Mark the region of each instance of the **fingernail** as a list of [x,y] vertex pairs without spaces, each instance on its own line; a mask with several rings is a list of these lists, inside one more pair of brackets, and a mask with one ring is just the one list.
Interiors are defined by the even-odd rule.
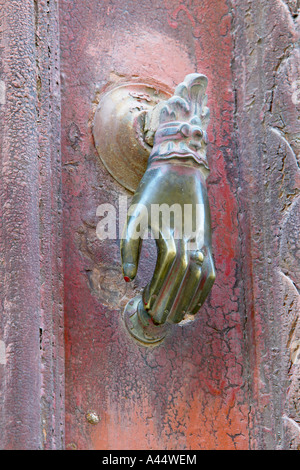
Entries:
[[[132,263],[127,263],[123,265],[123,269],[124,279],[128,282],[134,278],[136,274],[136,266]],[[127,277],[128,281],[126,279]]]

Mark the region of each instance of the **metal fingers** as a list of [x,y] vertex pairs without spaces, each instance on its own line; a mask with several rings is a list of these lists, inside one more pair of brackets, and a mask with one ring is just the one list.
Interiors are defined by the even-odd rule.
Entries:
[[163,285],[164,281],[170,270],[174,261],[176,254],[176,246],[173,237],[161,235],[160,239],[156,239],[157,250],[158,252],[157,260],[155,270],[152,279],[145,289],[143,295],[143,301],[146,309],[149,310],[153,305],[156,299],[156,293],[160,292]]
[[[144,291],[143,296],[144,307],[156,324],[173,323],[180,323],[186,314],[195,315],[202,305],[211,289],[215,279],[215,270],[209,246],[199,249],[189,250],[187,241],[183,239],[175,240],[170,230],[164,230],[156,240],[158,255],[155,270],[152,279]],[[143,233],[148,227],[139,206],[129,215],[124,237],[121,242],[121,252],[123,263],[124,279],[128,282],[135,278],[137,272]]]
[[176,255],[167,275],[163,281],[160,291],[156,293],[156,299],[150,312],[150,314],[154,322],[161,325],[167,321],[173,302],[180,285],[188,264],[187,253],[185,247],[185,240],[177,240],[176,245]]
[[148,227],[146,208],[141,204],[136,204],[131,206],[127,221],[121,242],[121,252],[123,272],[125,281],[128,282],[134,279],[137,273],[138,265],[140,254],[143,236]]
[[169,319],[172,323],[177,323],[181,321],[184,317],[184,316],[190,312],[190,308],[189,307],[191,300],[198,291],[202,276],[203,271],[202,268],[203,261],[204,259],[202,251],[195,252],[191,252],[189,255],[189,262],[183,279],[179,289],[173,303],[172,310],[171,308]]
[[211,253],[208,251],[204,258],[201,275],[199,281],[197,288],[194,293],[192,297],[189,305],[187,310],[187,314],[194,315],[198,312],[200,308],[203,304],[211,289],[214,283],[216,275],[214,265],[212,258]]
[[184,318],[185,314],[195,314],[199,309],[208,294],[213,283],[215,274],[213,264],[210,253],[204,254],[207,250],[195,250],[191,251],[187,249],[187,243],[183,240],[177,240],[175,244],[176,246],[176,253],[172,260],[168,258],[168,262],[164,267],[162,258],[159,264],[159,268],[160,272],[169,272],[163,279],[156,280],[154,276],[147,290],[148,301],[146,306],[154,322],[158,324],[169,323],[178,323]]

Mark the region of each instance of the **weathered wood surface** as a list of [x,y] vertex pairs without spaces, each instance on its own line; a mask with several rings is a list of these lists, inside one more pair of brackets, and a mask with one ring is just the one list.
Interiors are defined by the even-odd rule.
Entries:
[[[63,0],[60,5],[62,68],[62,148],[63,170],[66,343],[66,448],[153,449],[249,448],[247,363],[248,355],[244,335],[245,314],[242,274],[242,234],[239,228],[239,212],[238,199],[239,177],[238,158],[234,141],[234,96],[232,88],[231,62],[232,58],[231,13],[226,1],[215,0],[207,2],[153,1],[94,1],[88,2]],[[127,333],[121,317],[124,305],[150,278],[155,255],[153,246],[145,246],[142,264],[133,288],[123,281],[120,262],[119,240],[99,241],[96,236],[96,209],[100,203],[109,202],[117,206],[119,194],[131,196],[108,175],[96,152],[91,131],[91,123],[99,92],[108,82],[129,76],[156,79],[172,89],[189,73],[195,71],[206,74],[209,81],[208,95],[211,113],[209,158],[211,173],[208,182],[213,224],[213,240],[217,279],[208,301],[193,324],[175,327],[171,336],[157,349],[146,349],[137,345]],[[98,424],[91,424],[86,417],[89,412],[95,412],[100,420]]]
[[251,405],[249,424],[251,446],[255,448],[300,448],[300,400],[299,350],[300,346],[299,309],[299,165],[300,136],[299,119],[300,110],[299,13],[296,1],[251,1],[234,1],[233,39],[235,44],[233,67],[236,98],[235,120],[242,189],[240,196],[240,204],[243,209],[241,227],[244,264],[243,278],[245,282],[245,302],[247,314],[245,333],[249,346],[250,399]]
[[[63,71],[65,79],[63,120],[65,205],[66,287],[67,365],[67,439],[69,447],[142,448],[296,448],[299,444],[299,379],[297,353],[299,345],[298,319],[297,226],[299,222],[297,181],[299,144],[298,59],[298,16],[295,2],[233,1],[230,9],[225,2],[151,2],[114,2],[90,3],[88,8],[76,2],[62,2],[62,44],[71,44],[71,48],[63,47]],[[210,131],[210,161],[212,172],[208,182],[212,210],[217,281],[209,300],[192,326],[174,331],[173,339],[156,350],[143,350],[132,343],[122,329],[121,313],[123,302],[133,294],[121,282],[118,243],[100,243],[95,236],[95,212],[97,204],[106,201],[114,202],[124,191],[109,177],[97,159],[90,134],[91,106],[97,102],[97,91],[110,80],[126,76],[150,76],[172,87],[187,73],[195,71],[206,73],[210,82],[209,94],[212,119]],[[85,418],[88,410],[94,410],[100,417],[100,423],[93,427]],[[135,285],[137,289],[142,285],[147,271],[145,264]],[[153,258],[153,248],[145,254]],[[92,337],[94,342],[92,351],[89,346]]]
[[0,178],[0,336],[1,345],[0,372],[0,448],[17,449],[63,448],[64,417],[63,412],[64,376],[62,293],[60,170],[60,89],[59,66],[58,5],[56,1],[0,1],[0,91],[0,139],[1,143]]
[[[137,449],[300,449],[299,371],[300,355],[299,306],[299,47],[299,19],[296,0],[209,0],[200,1],[114,0],[61,0],[59,14],[57,0],[0,0],[0,307],[0,448]],[[125,284],[121,276],[119,241],[99,241],[96,236],[96,207],[104,201],[117,205],[119,195],[130,196],[105,170],[94,147],[90,126],[102,87],[126,77],[153,78],[171,89],[193,70],[209,76],[208,96],[211,111],[209,159],[211,173],[208,182],[212,213],[214,256],[218,277],[209,298],[193,324],[174,328],[172,335],[157,349],[145,349],[134,343],[125,330],[121,317],[124,304],[150,279],[156,252],[151,244],[144,243],[143,262],[133,287]],[[64,281],[66,368],[64,376],[63,283]],[[66,389],[66,424],[64,418],[64,396]],[[61,97],[62,101],[62,122],[60,127]]]

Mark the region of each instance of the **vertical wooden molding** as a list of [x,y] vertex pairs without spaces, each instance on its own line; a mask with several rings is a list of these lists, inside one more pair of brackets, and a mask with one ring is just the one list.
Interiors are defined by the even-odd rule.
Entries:
[[38,107],[37,126],[39,138],[38,154],[39,170],[39,220],[41,291],[41,309],[40,342],[42,366],[41,392],[43,446],[47,449],[56,449],[64,446],[64,365],[63,306],[63,283],[61,238],[62,234],[61,205],[61,165],[60,142],[61,138],[60,123],[60,58],[58,4],[58,0],[52,0],[47,2],[35,1],[36,49],[36,72]]
[[61,236],[60,179],[60,95],[59,72],[59,45],[57,1],[44,2],[29,0],[23,2],[0,0],[0,44],[1,50],[0,79],[1,83],[0,114],[1,169],[0,178],[0,291],[1,320],[0,340],[4,342],[6,357],[5,364],[0,363],[0,449],[22,449],[63,448],[63,419],[64,375],[62,289],[60,240]]
[[245,328],[245,338],[249,350],[250,403],[249,424],[251,449],[300,449],[299,364],[295,354],[300,344],[299,310],[299,265],[296,261],[297,242],[299,238],[297,226],[299,218],[299,148],[299,89],[299,52],[296,47],[299,36],[299,17],[294,3],[287,0],[233,0],[233,36],[234,40],[233,69],[235,84],[236,104],[235,117],[241,182],[240,203],[244,211],[240,221],[243,237],[243,277],[245,281],[245,302],[247,313]]

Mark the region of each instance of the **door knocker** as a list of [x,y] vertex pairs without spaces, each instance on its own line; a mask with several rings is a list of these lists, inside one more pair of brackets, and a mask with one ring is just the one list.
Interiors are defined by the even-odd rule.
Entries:
[[[125,308],[124,315],[125,324],[130,334],[144,345],[157,345],[164,339],[169,325],[191,318],[199,311],[211,289],[215,279],[215,270],[212,255],[211,220],[206,185],[206,180],[209,170],[206,156],[207,138],[206,130],[209,120],[206,91],[207,78],[200,74],[190,74],[176,88],[173,96],[166,90],[157,90],[154,85],[139,83],[121,84],[110,90],[101,99],[95,115],[93,131],[97,149],[106,167],[124,186],[135,192],[128,212],[121,245],[121,254],[124,280],[130,283],[136,276],[143,237],[149,230],[157,245],[157,260],[153,277],[141,294],[130,301]],[[122,178],[122,165],[127,166],[128,173],[127,184]],[[109,136],[108,128],[111,124],[114,128]],[[110,141],[114,133],[116,141]],[[119,166],[116,161],[119,151]]]

